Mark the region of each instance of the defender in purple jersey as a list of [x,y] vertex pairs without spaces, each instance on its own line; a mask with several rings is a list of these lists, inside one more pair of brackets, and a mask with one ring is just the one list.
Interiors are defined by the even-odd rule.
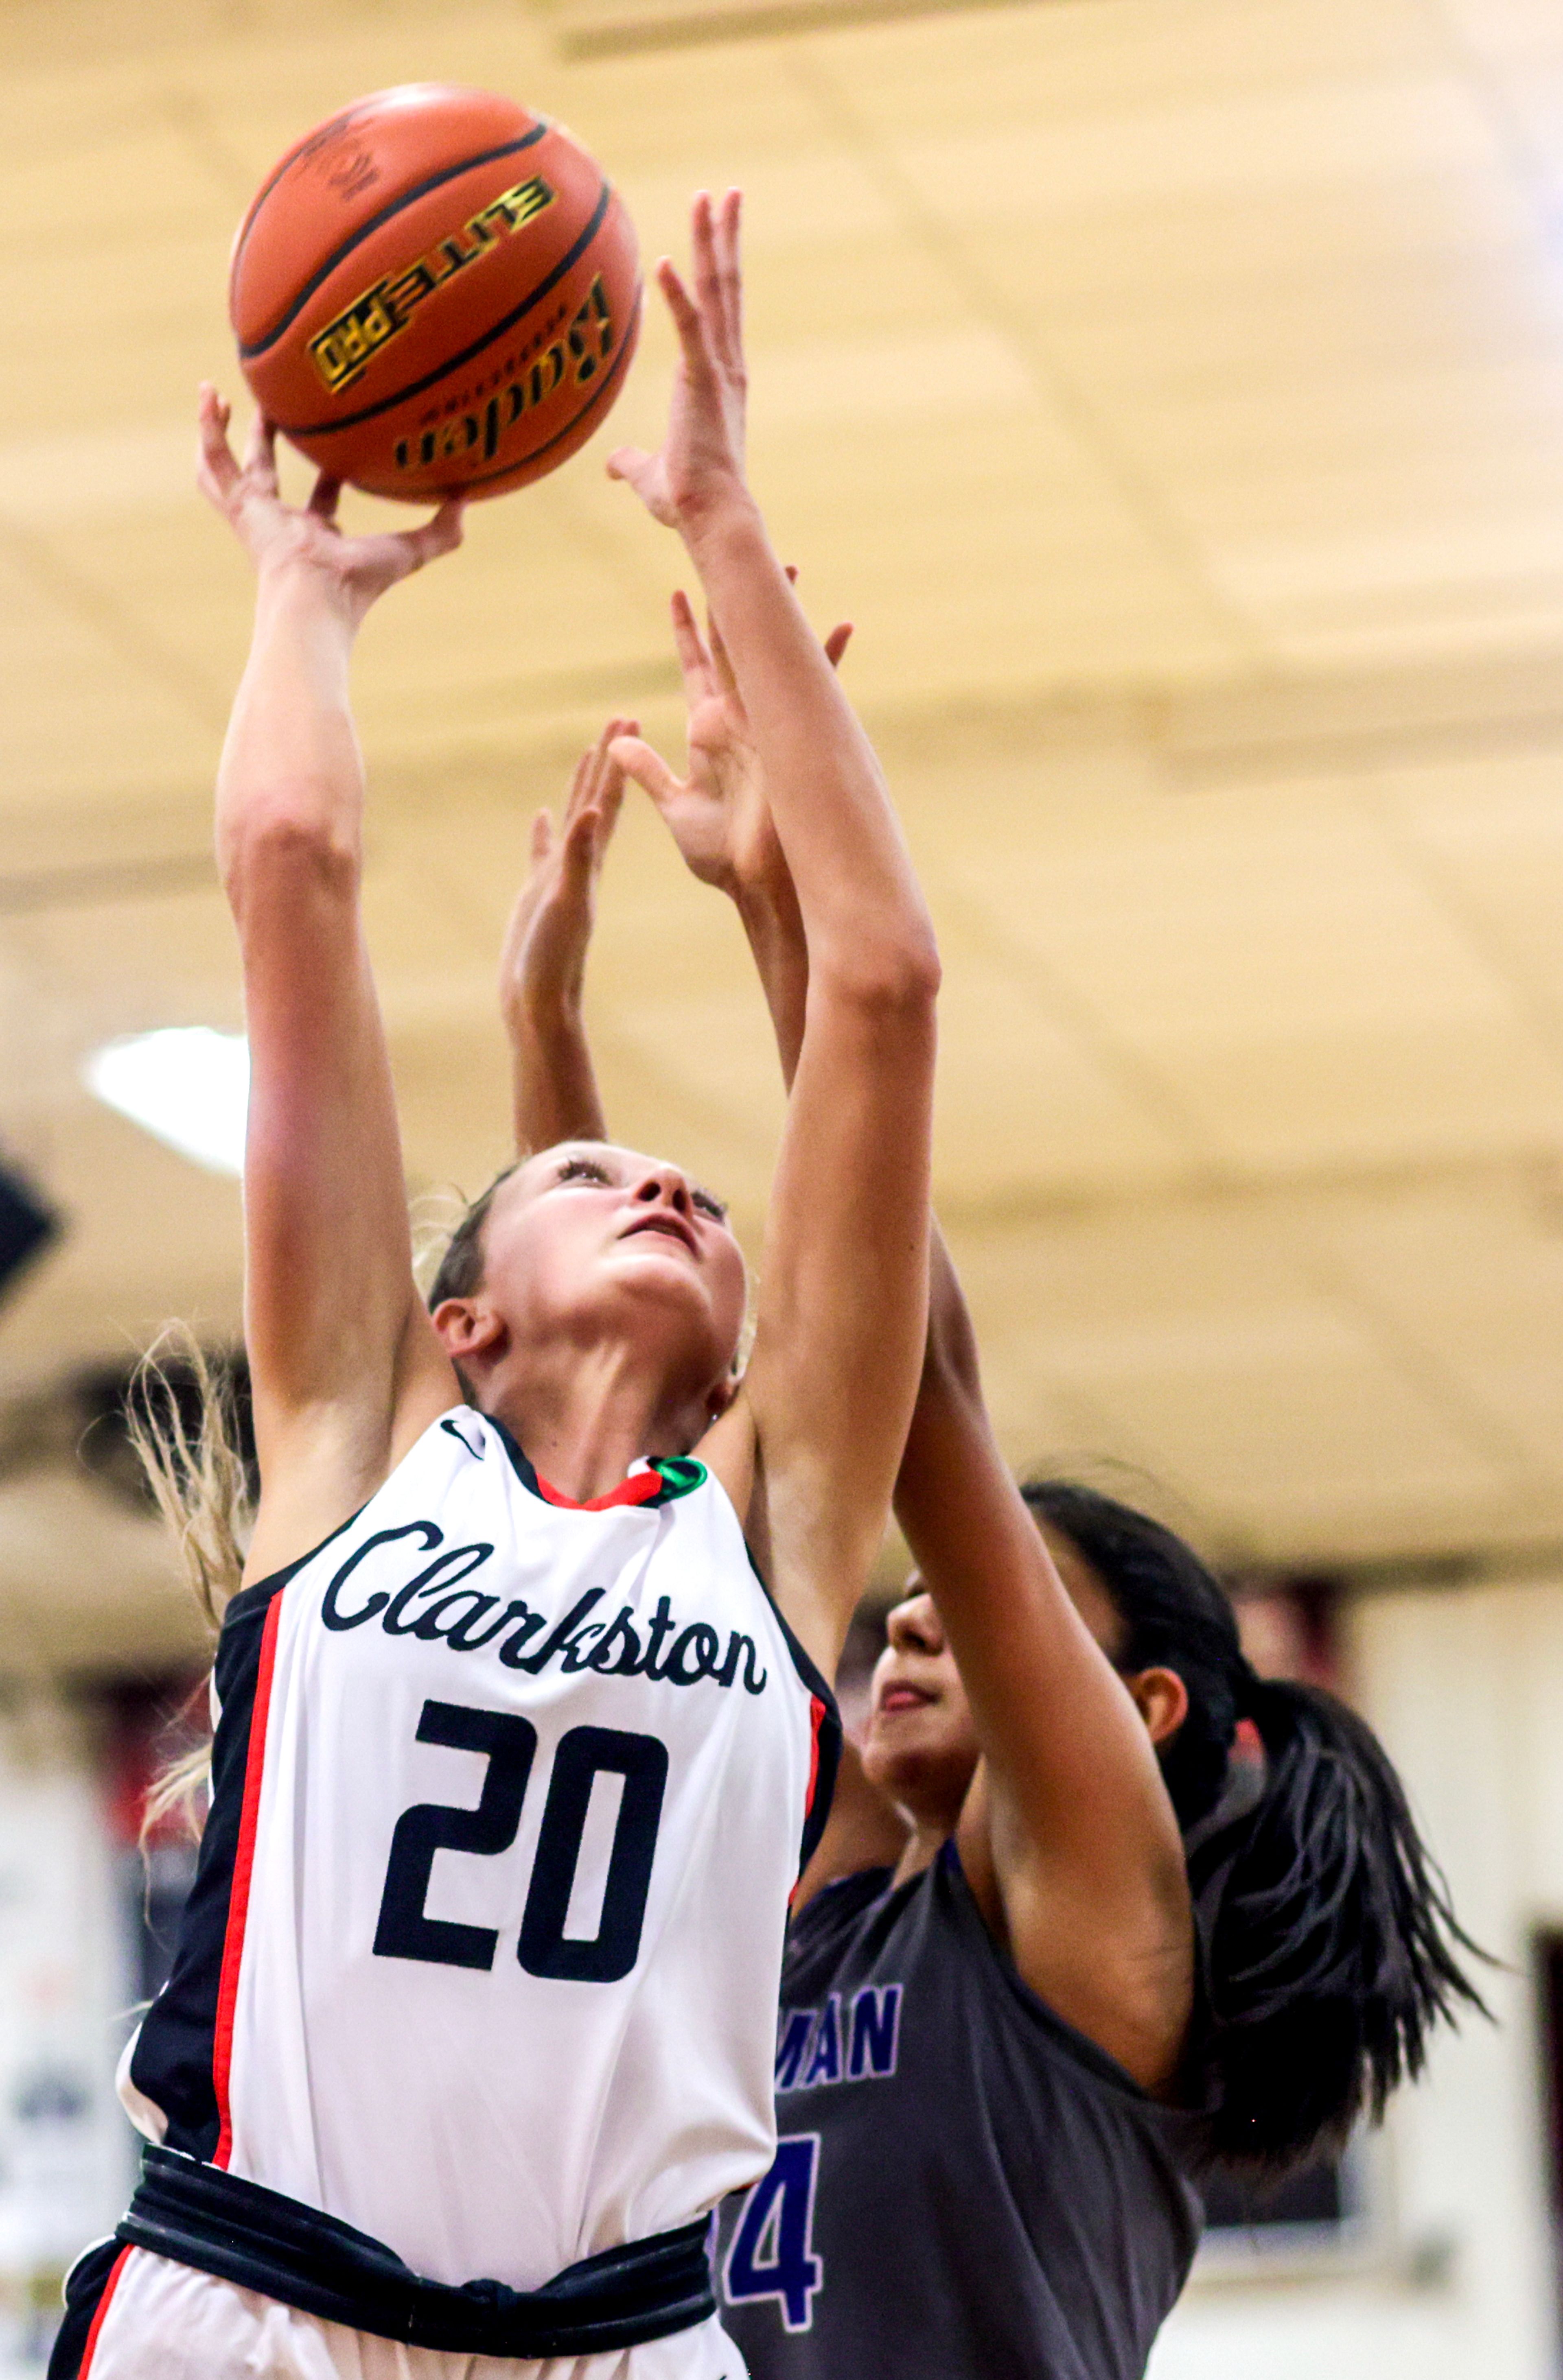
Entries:
[[[1334,2141],[1421,2066],[1430,2028],[1475,1997],[1454,1955],[1464,1941],[1384,1752],[1363,1724],[1327,1694],[1259,1680],[1242,1656],[1230,1603],[1191,1550],[1153,1521],[1090,1490],[1056,1480],[1017,1488],[995,1444],[959,1282],[935,1234],[927,1351],[896,1504],[922,1575],[891,1619],[861,1759],[849,1751],[826,1836],[794,1900],[777,2034],[778,2152],[770,2174],[724,2206],[715,2254],[725,2320],[761,2380],[1135,2380],[1189,2268],[1201,2217],[1192,2178],[1215,2160],[1278,2175]],[[674,614],[690,706],[690,759],[682,778],[645,747],[626,754],[698,875],[736,900],[756,957],[789,1080],[809,993],[809,960],[738,694],[714,623],[708,643],[681,601]],[[590,903],[541,864],[518,909],[507,984],[522,1133],[604,1130],[575,998],[561,994],[560,953],[578,990]]]

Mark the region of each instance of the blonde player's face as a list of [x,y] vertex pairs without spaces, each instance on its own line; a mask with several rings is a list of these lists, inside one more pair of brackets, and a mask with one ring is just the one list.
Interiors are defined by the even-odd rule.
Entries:
[[665,1366],[670,1394],[696,1394],[727,1378],[737,1348],[747,1294],[743,1257],[720,1203],[674,1164],[606,1144],[567,1143],[528,1160],[499,1188],[484,1225],[482,1296],[518,1339],[539,1343],[562,1335],[582,1354],[627,1342]]
[[[908,1596],[887,1614],[887,1644],[874,1670],[869,1725],[861,1751],[869,1779],[921,1824],[953,1830],[976,1769],[980,1750],[967,1697],[934,1602],[914,1573]],[[1113,1659],[1122,1639],[1122,1622],[1104,1586],[1072,1544],[1055,1531],[1042,1531],[1065,1586],[1098,1645]]]

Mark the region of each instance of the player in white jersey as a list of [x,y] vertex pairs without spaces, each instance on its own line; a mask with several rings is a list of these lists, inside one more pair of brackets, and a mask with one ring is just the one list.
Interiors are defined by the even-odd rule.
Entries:
[[775,1181],[751,1363],[735,1379],[745,1269],[720,1208],[673,1164],[600,1145],[550,1148],[504,1176],[474,1211],[429,1315],[414,1291],[393,1096],[359,911],[360,774],[346,694],[351,638],[377,594],[458,540],[458,508],[405,535],[342,539],[328,484],[303,513],[283,506],[265,426],[238,465],[215,395],[202,396],[202,485],[249,548],[260,577],[256,637],[218,778],[218,849],[239,933],[253,1067],[245,1189],[246,1315],[263,1488],[244,1586],[228,1609],[217,1655],[212,1806],[175,1968],[128,2059],[128,2099],[153,2144],[127,2222],[77,2269],[53,2372],[79,2380],[220,2380],[220,2374],[463,2380],[488,2359],[588,2380],[739,2380],[743,2364],[714,2322],[702,2239],[714,2199],[763,2169],[772,2151],[771,2057],[786,1900],[824,1810],[835,1718],[825,1684],[878,1542],[914,1394],[924,1327],[935,951],[875,763],[771,551],[743,478],[737,199],[695,204],[693,289],[659,269],[682,350],[665,444],[609,464],[684,540],[725,631],[763,759],[811,952],[810,1018]]

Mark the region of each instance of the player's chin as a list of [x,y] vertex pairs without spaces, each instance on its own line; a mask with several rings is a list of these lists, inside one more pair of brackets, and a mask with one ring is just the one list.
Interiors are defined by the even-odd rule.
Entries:
[[617,1311],[656,1333],[659,1343],[665,1344],[669,1330],[690,1362],[709,1363],[713,1376],[725,1369],[737,1338],[737,1321],[728,1324],[727,1306],[718,1285],[687,1251],[675,1251],[671,1257],[613,1257],[606,1271]]
[[642,1234],[615,1245],[607,1258],[609,1276],[639,1294],[671,1295],[687,1302],[692,1298],[708,1301],[708,1286],[700,1258],[684,1245],[662,1235]]
[[941,1732],[937,1705],[921,1701],[886,1709],[878,1706],[872,1711],[864,1738],[864,1760],[888,1772],[906,1765],[920,1766],[940,1747]]
[[706,1315],[713,1327],[731,1307],[741,1319],[743,1285],[740,1269],[733,1276],[725,1276],[722,1269],[665,1235],[641,1234],[617,1245],[608,1257],[609,1274],[629,1295]]
[[919,1797],[921,1791],[975,1763],[975,1752],[963,1714],[941,1699],[928,1699],[886,1709],[876,1706],[870,1717],[861,1749],[864,1765],[875,1783],[898,1798]]
[[875,1737],[872,1728],[861,1751],[863,1772],[876,1791],[921,1824],[953,1825],[959,1815],[965,1791],[965,1778],[946,1747],[890,1742]]
[[661,1272],[686,1280],[702,1278],[706,1269],[700,1254],[679,1239],[665,1232],[640,1232],[615,1243],[610,1252],[609,1264],[633,1277]]

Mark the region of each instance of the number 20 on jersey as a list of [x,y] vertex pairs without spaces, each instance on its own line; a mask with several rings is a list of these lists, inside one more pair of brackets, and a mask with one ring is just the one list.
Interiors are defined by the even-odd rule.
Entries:
[[[564,1734],[556,1752],[518,1945],[520,1966],[536,1977],[612,1983],[630,1973],[638,1955],[667,1771],[667,1749],[654,1737],[582,1725]],[[497,1930],[429,1917],[424,1909],[435,1853],[443,1849],[487,1858],[501,1855],[515,1842],[537,1747],[537,1730],[523,1716],[430,1700],[423,1705],[415,1741],[484,1755],[488,1763],[481,1797],[475,1808],[421,1803],[401,1814],[394,1832],[373,1947],[376,1954],[490,1972],[497,1948]],[[593,1784],[604,1773],[623,1779],[596,1936],[583,1939],[565,1932]]]

